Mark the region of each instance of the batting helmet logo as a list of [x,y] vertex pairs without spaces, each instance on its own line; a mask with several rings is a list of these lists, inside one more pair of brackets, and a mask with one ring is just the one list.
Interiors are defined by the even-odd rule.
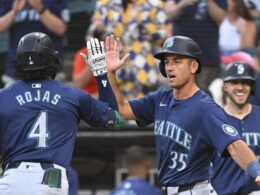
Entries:
[[243,74],[245,70],[244,66],[242,65],[244,64],[238,64],[237,67],[237,74]]
[[171,48],[174,44],[174,38],[170,40],[166,43],[166,47],[168,48]]
[[255,82],[255,74],[253,68],[248,64],[240,62],[234,62],[236,63],[232,63],[227,66],[224,72],[223,79],[224,81],[241,80],[252,80],[250,81]]

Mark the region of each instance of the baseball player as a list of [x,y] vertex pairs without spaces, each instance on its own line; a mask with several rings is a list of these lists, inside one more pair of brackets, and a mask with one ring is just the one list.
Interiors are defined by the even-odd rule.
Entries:
[[[156,146],[158,173],[158,179],[162,189],[163,194],[170,195],[205,195],[210,194],[211,186],[209,182],[209,167],[213,153],[216,150],[223,156],[229,155],[260,185],[260,166],[253,152],[248,148],[247,144],[243,141],[234,127],[230,125],[224,111],[206,94],[198,88],[195,82],[195,75],[199,73],[201,69],[200,58],[201,51],[199,45],[190,38],[181,36],[175,36],[167,39],[162,48],[161,52],[155,54],[155,58],[160,60],[160,69],[163,76],[167,77],[170,88],[162,89],[147,95],[144,98],[127,101],[123,100],[117,87],[117,83],[115,73],[125,62],[129,55],[127,53],[121,60],[119,56],[120,48],[120,38],[115,39],[113,35],[106,37],[105,49],[106,47],[106,63],[109,81],[117,100],[119,112],[126,119],[136,120],[139,126],[143,126],[154,123],[154,131]],[[86,45],[91,45],[92,49],[96,49],[98,54],[102,53],[99,44],[89,41]],[[90,56],[88,63],[93,71],[101,67],[96,67]],[[89,55],[95,55],[95,53],[90,52]],[[103,93],[102,89],[99,93]]]
[[[228,115],[229,120],[231,125],[235,127],[240,135],[243,139],[255,153],[259,160],[260,152],[259,146],[260,142],[259,136],[260,134],[259,126],[260,128],[260,122],[259,118],[260,114],[260,107],[252,104],[248,103],[248,99],[253,90],[255,82],[255,78],[254,71],[250,65],[242,62],[236,62],[228,65],[224,72],[224,86],[223,86],[226,104],[224,105],[224,109]],[[255,183],[253,179],[242,170],[230,157],[224,158],[215,153],[213,160],[213,175],[211,182],[218,195],[233,195],[260,194],[260,186]]]
[[96,100],[80,89],[63,85],[54,79],[60,63],[57,53],[54,49],[52,40],[45,34],[35,32],[23,36],[19,42],[17,49],[17,55],[15,64],[16,70],[16,76],[21,79],[9,87],[0,90],[0,154],[3,158],[4,173],[0,178],[0,195],[45,195],[50,194],[63,195],[67,195],[68,191],[68,182],[66,172],[70,165],[77,130],[80,118],[92,126],[119,127],[124,125],[124,121],[117,112],[109,108],[107,104]]
[[142,147],[133,145],[135,146],[133,146],[129,147],[126,152],[126,158],[125,156],[127,166],[128,174],[128,176],[126,180],[114,189],[111,193],[111,195],[161,195],[161,193],[159,189],[152,186],[148,183],[147,184],[146,179],[148,174],[149,168],[148,158],[146,153]]

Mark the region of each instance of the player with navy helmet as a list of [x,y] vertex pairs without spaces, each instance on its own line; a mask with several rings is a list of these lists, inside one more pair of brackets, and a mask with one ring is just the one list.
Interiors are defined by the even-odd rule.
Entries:
[[[140,99],[125,101],[120,94],[117,84],[115,73],[124,63],[130,54],[126,54],[121,60],[119,56],[120,50],[120,39],[111,35],[106,38],[105,49],[106,47],[106,66],[110,83],[117,100],[119,112],[125,119],[136,120],[139,126],[144,126],[154,123],[154,131],[156,146],[158,173],[158,179],[164,195],[205,195],[210,194],[211,186],[209,180],[209,168],[213,154],[216,149],[221,156],[229,155],[260,185],[260,166],[256,159],[256,157],[239,135],[237,130],[231,125],[224,111],[205,93],[199,89],[195,82],[195,75],[199,73],[201,69],[200,56],[201,50],[198,44],[190,38],[181,36],[175,36],[167,39],[164,44],[161,52],[155,54],[155,58],[160,59],[160,69],[163,75],[167,78],[170,88],[162,89],[147,95]],[[96,67],[91,51],[88,59],[88,63],[92,71],[100,70],[102,66],[100,63]],[[92,41],[87,42],[88,49],[99,48],[101,47],[98,42]],[[99,93],[109,92],[106,90],[99,90]]]
[[119,127],[124,125],[124,121],[117,112],[111,109],[108,104],[95,100],[88,94],[77,88],[63,85],[54,79],[60,64],[57,51],[55,51],[52,40],[46,34],[34,32],[23,36],[19,42],[17,49],[17,55],[15,64],[16,70],[16,76],[21,79],[10,86],[0,90],[0,153],[3,158],[4,173],[0,179],[0,194],[17,195],[54,194],[67,195],[68,189],[67,170],[70,166],[71,159],[78,126],[80,119],[84,120],[89,124],[93,126]]
[[[260,151],[259,147],[260,143],[260,129],[259,131],[260,123],[259,117],[260,115],[260,107],[249,103],[248,101],[249,97],[254,91],[255,77],[254,71],[250,65],[242,62],[235,62],[228,65],[224,71],[223,79],[224,81],[224,87],[223,85],[225,102],[224,109],[228,116],[231,125],[237,129],[239,134],[257,156],[259,161]],[[216,152],[213,159],[213,171],[212,184],[218,195],[231,195],[248,194],[252,195],[260,194],[260,186],[256,184],[252,178],[247,174],[235,163],[231,157],[222,158]]]
[[133,145],[127,149],[125,157],[127,168],[128,173],[128,177],[112,191],[110,195],[161,195],[160,189],[156,188],[147,182],[146,179],[148,175],[149,167],[149,159],[143,147],[135,145]]

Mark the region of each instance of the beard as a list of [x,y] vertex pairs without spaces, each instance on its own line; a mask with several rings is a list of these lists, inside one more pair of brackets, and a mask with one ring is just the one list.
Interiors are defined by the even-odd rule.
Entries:
[[247,105],[250,94],[249,93],[245,99],[241,101],[239,100],[235,97],[234,96],[234,95],[227,94],[227,96],[233,104],[239,108],[243,108],[246,104]]

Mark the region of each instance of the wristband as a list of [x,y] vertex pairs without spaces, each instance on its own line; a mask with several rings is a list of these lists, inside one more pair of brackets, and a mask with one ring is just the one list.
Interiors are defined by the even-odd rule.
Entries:
[[46,6],[45,8],[44,4],[38,12],[40,15],[44,13],[46,10]]
[[250,162],[247,168],[248,175],[252,177],[254,179],[258,176],[260,176],[260,165],[258,161],[254,161]]

